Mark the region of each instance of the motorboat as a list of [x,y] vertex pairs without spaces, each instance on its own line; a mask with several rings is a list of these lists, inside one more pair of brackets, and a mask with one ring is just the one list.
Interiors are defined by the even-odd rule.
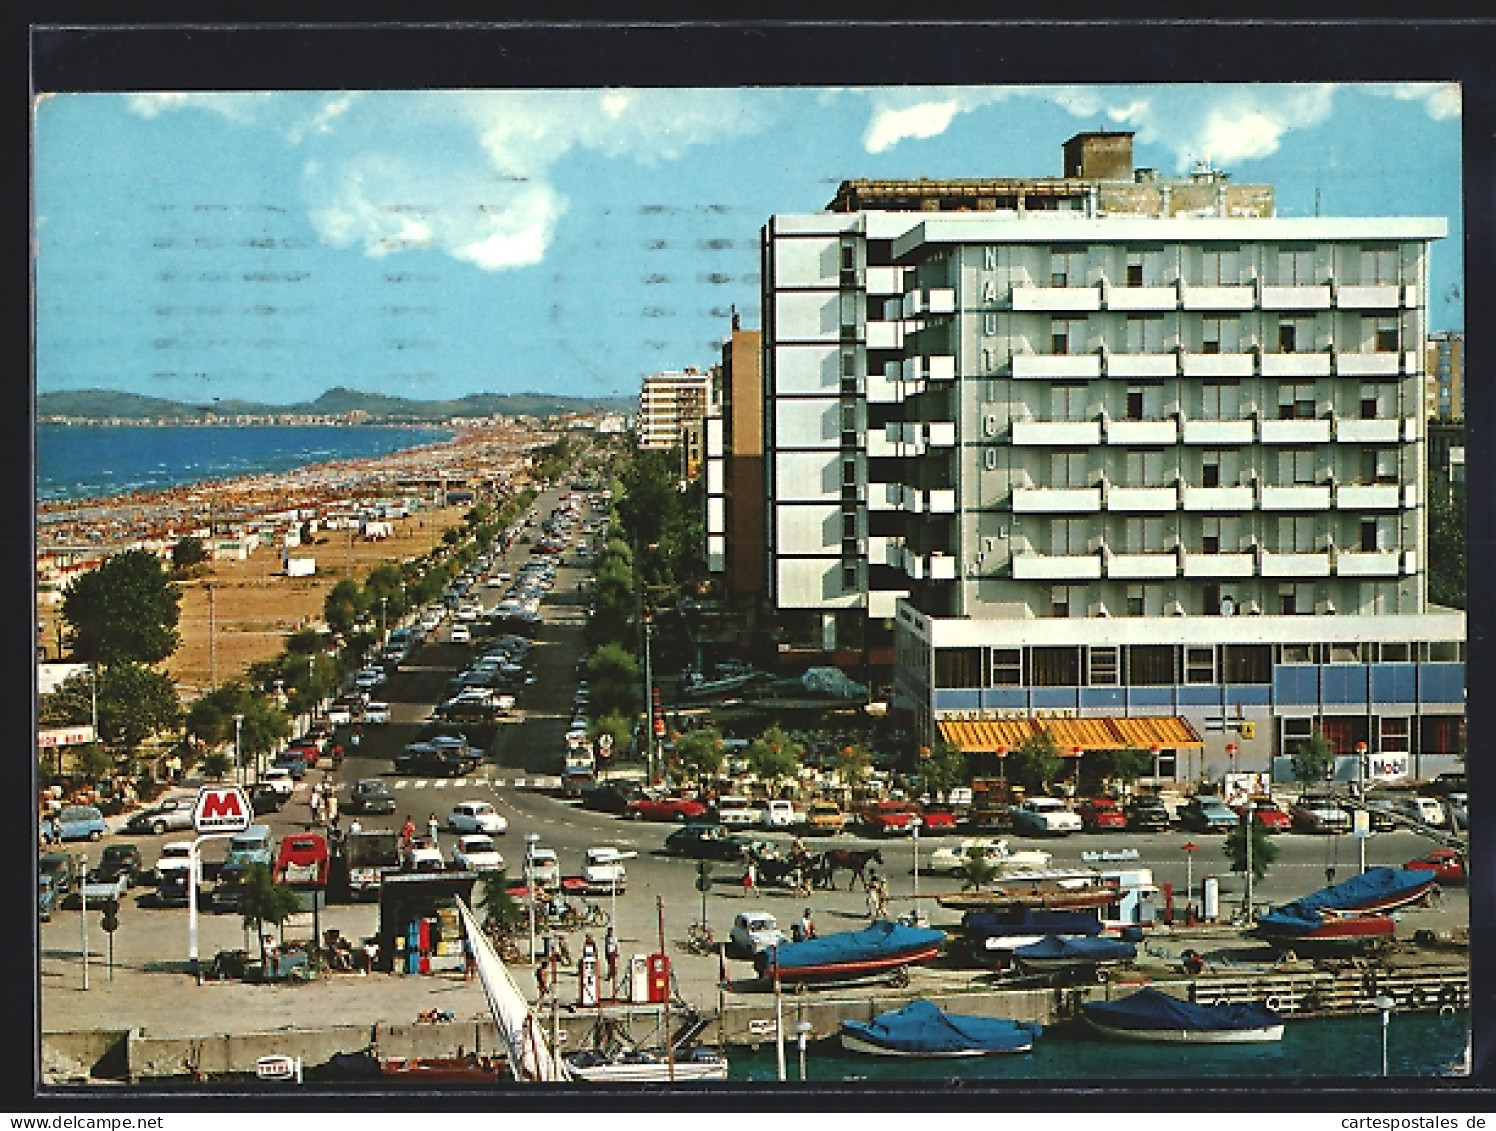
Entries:
[[591,1083],[642,1083],[685,1082],[727,1079],[728,1063],[725,1057],[715,1050],[703,1047],[677,1052],[672,1059],[662,1052],[639,1049],[626,1049],[610,1054],[592,1049],[566,1054],[564,1059],[571,1079]]
[[1014,949],[1011,954],[1025,973],[1099,973],[1103,968],[1136,958],[1137,946],[1129,941],[1104,937],[1064,936],[1051,934],[1038,941]]
[[847,1051],[872,1055],[917,1058],[954,1058],[1028,1052],[1041,1031],[1040,1024],[972,1015],[948,1013],[926,999],[917,999],[901,1009],[877,1015],[870,1021],[842,1020],[840,1028],[840,1042]]
[[1109,1002],[1086,1002],[1081,1007],[1087,1024],[1109,1039],[1164,1043],[1223,1044],[1274,1042],[1281,1040],[1284,1028],[1283,1019],[1275,1012],[1253,1003],[1204,1005],[1181,1000],[1151,987],[1146,987],[1124,998]]
[[755,966],[760,976],[788,983],[853,980],[893,973],[905,967],[930,962],[938,953],[947,935],[945,931],[880,919],[860,931],[840,932],[764,949],[754,956]]
[[1258,918],[1255,935],[1283,949],[1310,954],[1352,953],[1394,937],[1396,924],[1387,913],[1428,898],[1436,886],[1436,876],[1428,869],[1376,868],[1276,908]]
[[992,953],[1013,951],[1019,947],[1035,943],[1049,935],[1094,937],[1102,933],[1103,925],[1096,909],[1045,909],[1019,904],[987,910],[968,911],[962,917],[962,934],[970,950],[979,958]]

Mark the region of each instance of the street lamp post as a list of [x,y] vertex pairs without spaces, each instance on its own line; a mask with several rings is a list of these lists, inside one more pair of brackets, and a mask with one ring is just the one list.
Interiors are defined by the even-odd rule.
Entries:
[[1233,774],[1237,772],[1238,766],[1237,761],[1238,749],[1238,744],[1234,742],[1228,742],[1225,746],[1225,750],[1228,757],[1231,770]]
[[89,987],[89,957],[86,913],[87,914],[86,884],[87,876],[87,860],[85,854],[79,853],[77,857],[77,863],[79,875],[80,909],[80,931],[82,966],[82,989],[86,991]]
[[1192,863],[1194,851],[1199,847],[1192,842],[1187,842],[1181,846],[1186,855],[1187,876],[1186,885],[1186,904],[1192,904],[1193,898]]
[[534,849],[540,838],[538,834],[532,831],[525,835],[526,849],[526,889],[528,897],[529,925],[529,956],[532,967],[536,959],[536,914],[534,864]]
[[244,781],[244,775],[242,763],[242,723],[245,716],[241,713],[237,713],[233,716],[235,725],[235,757],[236,779],[241,786]]
[[386,612],[388,600],[387,596],[381,595],[380,599],[380,607],[381,611],[380,622],[381,643],[387,642],[386,629]]
[[1252,855],[1254,800],[1249,796],[1246,803],[1244,821],[1245,871],[1245,890],[1243,906],[1243,921],[1246,926],[1250,926],[1252,921],[1253,884],[1253,864]]
[[913,904],[911,916],[911,925],[918,926],[922,924],[922,919],[919,903],[919,837],[922,824],[922,819],[916,816],[910,821],[910,825],[913,848]]
[[810,1023],[802,1018],[795,1025],[797,1039],[799,1066],[799,1075],[802,1082],[806,1079],[806,1053],[808,1036],[813,1027]]
[[1388,1073],[1388,1029],[1390,1016],[1396,1005],[1395,1001],[1390,995],[1383,993],[1374,998],[1372,1004],[1380,1011],[1381,1033],[1381,1076],[1386,1077]]
[[[1366,795],[1367,743],[1361,740],[1354,745],[1357,758],[1358,801],[1364,804]],[[1358,849],[1358,869],[1360,874],[1366,873],[1366,841],[1369,830],[1369,818],[1363,810],[1355,815],[1367,824],[1364,829],[1358,827],[1355,831]]]

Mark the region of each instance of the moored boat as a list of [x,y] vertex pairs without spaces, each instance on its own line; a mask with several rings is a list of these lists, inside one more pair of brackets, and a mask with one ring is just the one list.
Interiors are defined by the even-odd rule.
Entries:
[[843,1020],[840,1027],[840,1042],[847,1051],[873,1055],[919,1058],[947,1058],[983,1056],[1030,1051],[1042,1028],[1036,1022],[1022,1022],[971,1015],[947,1013],[928,1000],[917,999],[901,1009],[880,1014],[867,1022]]
[[1204,1005],[1180,1000],[1149,986],[1117,1001],[1084,1003],[1081,1008],[1086,1022],[1101,1035],[1112,1039],[1147,1042],[1208,1044],[1269,1042],[1281,1040],[1284,1027],[1282,1017],[1264,1007],[1249,1003]]
[[1098,972],[1103,968],[1136,958],[1136,945],[1129,941],[1104,937],[1046,935],[1042,940],[1013,949],[1012,953],[1020,968],[1029,973]]
[[673,1063],[662,1053],[639,1049],[627,1049],[611,1054],[590,1050],[566,1054],[564,1059],[572,1079],[592,1083],[641,1083],[684,1082],[727,1079],[728,1065],[727,1059],[713,1049],[697,1047],[676,1054]]
[[379,1075],[387,1081],[396,1078],[403,1082],[462,1083],[495,1083],[508,1066],[505,1058],[469,1054],[464,1056],[446,1057],[384,1057],[379,1059]]
[[1096,936],[1102,933],[1103,925],[1096,909],[1042,909],[1021,905],[1010,905],[996,909],[965,912],[962,919],[962,933],[968,948],[978,960],[1037,942],[1048,935],[1069,936]]
[[1289,905],[1260,916],[1253,933],[1258,937],[1284,950],[1290,950],[1307,955],[1323,955],[1353,953],[1393,938],[1395,934],[1395,922],[1388,914],[1321,911],[1297,912]]
[[790,983],[849,980],[891,973],[903,967],[926,963],[936,956],[946,936],[944,931],[881,920],[860,931],[841,932],[764,949],[755,955],[754,962],[760,976]]
[[1436,883],[1434,875],[1426,869],[1392,868],[1372,868],[1340,883],[1326,887],[1285,905],[1283,909],[1293,909],[1300,912],[1315,911],[1346,912],[1389,912],[1417,902],[1429,896]]

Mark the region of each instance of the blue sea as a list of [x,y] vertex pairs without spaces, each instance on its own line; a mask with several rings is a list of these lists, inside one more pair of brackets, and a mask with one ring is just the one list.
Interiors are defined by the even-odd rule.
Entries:
[[425,427],[357,425],[285,425],[110,426],[45,424],[37,427],[37,500],[47,502],[101,498],[138,490],[157,490],[190,484],[289,469],[334,460],[378,457],[400,450],[439,443],[451,437],[450,430]]

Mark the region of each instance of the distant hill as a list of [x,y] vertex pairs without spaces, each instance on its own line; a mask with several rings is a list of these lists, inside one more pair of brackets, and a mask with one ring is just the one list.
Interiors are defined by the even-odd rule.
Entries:
[[61,417],[88,420],[116,419],[201,421],[208,411],[220,416],[324,415],[336,417],[359,411],[376,421],[440,421],[459,416],[521,415],[544,416],[571,412],[604,411],[630,412],[638,403],[629,397],[583,398],[537,394],[473,394],[459,399],[422,401],[338,387],[327,390],[314,401],[276,405],[227,399],[210,404],[192,404],[119,391],[85,390],[43,393],[36,397],[37,418]]

